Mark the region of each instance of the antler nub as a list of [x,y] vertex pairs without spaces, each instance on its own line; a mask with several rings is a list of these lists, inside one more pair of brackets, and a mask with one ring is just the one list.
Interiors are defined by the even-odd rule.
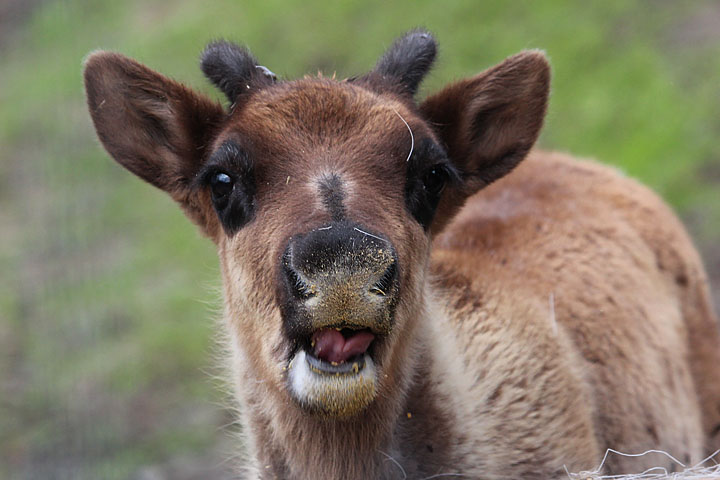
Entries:
[[257,60],[248,49],[226,41],[216,41],[207,45],[201,56],[201,68],[206,77],[223,92],[231,103],[236,102],[239,96],[247,92],[253,85],[257,86],[270,84],[276,82],[276,76],[267,68],[259,65]]
[[411,94],[415,94],[421,81],[431,68],[437,52],[437,45],[435,39],[428,31],[420,29],[414,29],[396,40],[380,59],[376,65],[374,71],[385,77],[393,77]]

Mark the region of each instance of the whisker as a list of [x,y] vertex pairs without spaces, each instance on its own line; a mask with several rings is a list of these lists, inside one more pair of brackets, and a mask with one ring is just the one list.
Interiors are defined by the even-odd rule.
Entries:
[[408,155],[406,161],[407,162],[409,161],[413,152],[414,148],[414,135],[408,123],[400,114],[398,111],[393,108],[393,110],[406,126],[410,134],[411,138],[411,147]]
[[386,457],[394,463],[401,471],[403,475],[403,480],[407,480],[407,474],[402,466],[398,461],[388,454],[380,450],[377,451]]
[[388,242],[386,240],[382,238],[364,231],[356,227],[353,227],[354,230],[358,232],[371,237],[379,240],[384,242]]

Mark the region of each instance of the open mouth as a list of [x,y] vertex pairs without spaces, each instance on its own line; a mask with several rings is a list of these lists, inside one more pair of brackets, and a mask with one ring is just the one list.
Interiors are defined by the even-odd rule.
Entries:
[[358,374],[364,367],[371,346],[376,337],[369,329],[358,330],[350,328],[341,328],[323,328],[314,332],[311,337],[310,348],[306,349],[306,360],[311,370],[319,374]]
[[378,343],[382,341],[382,335],[373,332],[368,328],[357,326],[323,327],[315,331],[300,343],[299,347],[291,357],[288,367],[288,380],[291,394],[299,403],[310,411],[337,417],[345,417],[359,413],[374,400],[377,391],[378,377],[378,368],[373,360],[373,354]]

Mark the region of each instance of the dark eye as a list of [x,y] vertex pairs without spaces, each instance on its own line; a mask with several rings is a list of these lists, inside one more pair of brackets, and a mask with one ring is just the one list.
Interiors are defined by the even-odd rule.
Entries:
[[430,169],[423,178],[423,186],[426,191],[429,194],[433,196],[439,196],[444,189],[448,176],[447,172],[444,168],[437,166]]
[[234,182],[232,178],[225,173],[219,172],[212,175],[210,179],[210,184],[213,202],[214,202],[219,206],[227,202],[228,197],[233,190],[234,186]]

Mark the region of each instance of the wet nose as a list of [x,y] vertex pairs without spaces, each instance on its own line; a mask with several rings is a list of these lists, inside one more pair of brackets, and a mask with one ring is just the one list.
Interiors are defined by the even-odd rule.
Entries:
[[337,222],[319,228],[304,235],[294,237],[289,243],[282,260],[282,269],[289,302],[295,304],[293,310],[302,310],[310,320],[313,328],[321,328],[325,326],[348,326],[367,327],[387,323],[389,305],[393,304],[398,288],[398,274],[397,255],[391,243],[380,234],[371,231],[361,225],[344,222]]

